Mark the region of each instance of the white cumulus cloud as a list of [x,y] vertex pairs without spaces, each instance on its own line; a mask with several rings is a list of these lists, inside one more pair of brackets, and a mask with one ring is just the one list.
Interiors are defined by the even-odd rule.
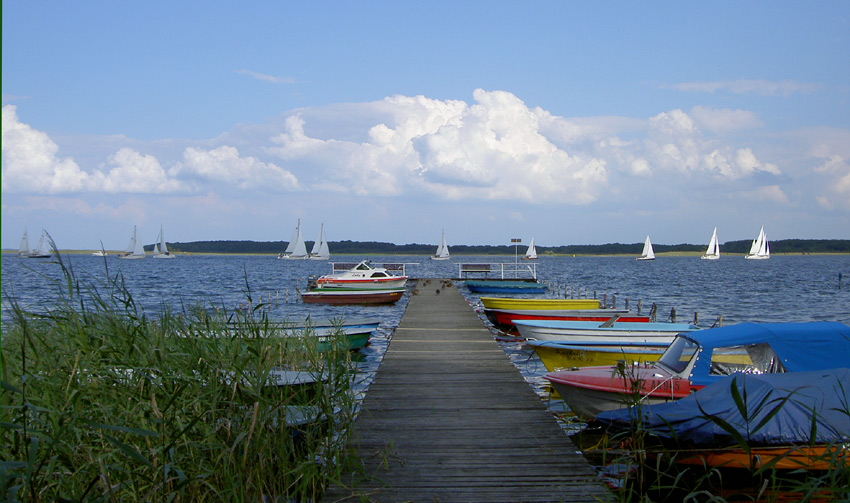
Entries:
[[178,171],[184,171],[198,175],[203,178],[232,184],[242,189],[265,189],[273,191],[284,191],[297,190],[299,186],[297,178],[290,172],[272,163],[265,163],[254,157],[242,157],[236,148],[229,146],[222,146],[211,150],[205,150],[193,147],[186,148],[183,154],[183,164]]
[[115,166],[106,173],[96,173],[93,177],[92,186],[109,193],[163,193],[181,190],[183,186],[179,181],[169,178],[157,159],[152,155],[145,155],[126,147],[121,149],[109,158],[109,165]]
[[397,194],[404,190],[421,190],[451,199],[517,199],[529,201],[556,200],[578,204],[593,201],[606,182],[605,162],[590,155],[574,156],[559,148],[541,132],[542,123],[551,128],[554,117],[542,110],[529,108],[513,94],[501,91],[490,92],[478,89],[473,93],[476,104],[470,105],[460,101],[443,101],[421,97],[392,96],[374,105],[384,120],[370,127],[364,142],[314,138],[305,133],[306,118],[300,114],[289,117],[285,124],[285,131],[274,138],[276,145],[268,151],[292,163],[321,163],[338,185],[356,194]]
[[108,159],[109,170],[105,172],[96,170],[89,172],[82,170],[73,159],[58,157],[59,147],[44,132],[36,130],[18,120],[16,106],[8,105],[3,107],[2,118],[2,185],[4,191],[54,194],[74,192],[141,193],[156,193],[176,191],[182,189],[182,184],[169,178],[154,156],[140,154],[128,148],[121,148]]
[[72,158],[62,158],[58,156],[59,147],[44,133],[34,129],[18,120],[16,106],[7,105],[2,108],[2,187],[3,191],[53,193],[70,192],[82,190],[89,184],[89,175],[81,170]]

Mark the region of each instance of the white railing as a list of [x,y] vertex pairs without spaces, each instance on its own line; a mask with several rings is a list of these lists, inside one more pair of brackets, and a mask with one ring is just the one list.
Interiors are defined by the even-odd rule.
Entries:
[[486,278],[499,279],[537,279],[536,267],[537,263],[459,263],[459,278],[466,278],[473,274],[478,275],[482,275]]

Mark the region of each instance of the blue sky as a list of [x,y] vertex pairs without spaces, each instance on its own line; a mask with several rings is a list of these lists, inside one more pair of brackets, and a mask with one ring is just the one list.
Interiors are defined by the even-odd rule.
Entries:
[[167,240],[288,240],[299,217],[308,240],[324,225],[327,239],[437,244],[442,228],[451,244],[508,244],[513,237],[536,238],[537,246],[642,241],[648,233],[655,243],[706,243],[716,225],[720,241],[754,238],[763,223],[770,238],[850,238],[850,3],[842,2],[392,2],[35,2],[3,1],[2,64],[2,248],[16,249],[25,226],[31,236],[45,228],[64,249],[123,249],[135,224],[148,244],[164,225]]

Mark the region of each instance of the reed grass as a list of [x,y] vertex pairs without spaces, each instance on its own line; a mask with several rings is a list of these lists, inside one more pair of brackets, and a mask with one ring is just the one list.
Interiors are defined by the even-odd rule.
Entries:
[[[265,315],[261,303],[246,313],[199,305],[176,312],[163,304],[156,313],[147,313],[135,301],[118,273],[101,284],[82,284],[54,248],[54,257],[64,276],[55,284],[61,300],[39,312],[24,309],[14,298],[7,298],[9,308],[4,326],[0,359],[2,431],[0,435],[0,491],[3,501],[315,501],[339,475],[345,460],[343,450],[356,407],[350,386],[355,372],[345,345],[318,352],[314,337],[284,337]],[[272,371],[283,368],[307,369],[323,376],[311,392],[269,384]],[[296,426],[295,419],[306,415],[309,420]]]

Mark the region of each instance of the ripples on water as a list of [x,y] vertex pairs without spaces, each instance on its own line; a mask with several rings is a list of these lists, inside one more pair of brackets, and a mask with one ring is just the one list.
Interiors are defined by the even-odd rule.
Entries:
[[[654,302],[661,322],[675,307],[679,321],[690,321],[698,312],[700,325],[709,326],[721,315],[725,324],[748,322],[834,321],[850,324],[850,255],[775,256],[763,261],[744,260],[742,256],[725,256],[718,261],[707,261],[694,257],[660,257],[653,261],[637,261],[630,257],[542,257],[535,263],[539,280],[556,285],[563,296],[564,285],[589,296],[616,298],[620,308],[628,298],[633,311],[639,299],[646,313]],[[137,303],[153,316],[165,305],[175,313],[192,306],[233,310],[254,307],[261,301],[271,319],[298,319],[308,316],[352,319],[377,318],[382,322],[369,347],[362,349],[359,366],[366,384],[370,381],[408,302],[407,296],[393,306],[329,306],[301,303],[296,291],[305,288],[308,276],[330,273],[330,263],[323,261],[287,261],[268,256],[181,256],[174,260],[123,260],[71,254],[61,257],[84,285],[93,285],[104,295],[107,280],[120,273]],[[21,259],[12,254],[2,254],[2,321],[8,321],[8,302],[11,297],[29,310],[42,311],[55,304],[62,273],[55,260]],[[457,278],[459,263],[510,263],[514,257],[454,257],[449,261],[430,261],[427,256],[332,256],[335,262],[356,262],[366,257],[376,262],[408,263],[407,274],[413,278]],[[515,338],[493,333],[504,349],[526,378],[542,395],[544,368],[541,362]],[[459,284],[460,290],[474,306],[479,299]],[[839,272],[845,277],[842,290],[838,288]]]

